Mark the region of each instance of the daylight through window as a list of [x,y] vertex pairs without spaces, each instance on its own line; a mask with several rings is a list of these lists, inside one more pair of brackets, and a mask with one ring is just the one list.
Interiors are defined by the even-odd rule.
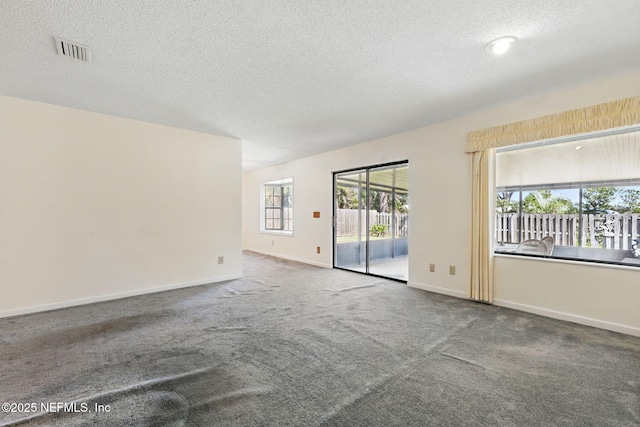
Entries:
[[496,157],[496,210],[495,247],[497,253],[513,253],[618,264],[640,266],[640,130],[636,128],[581,137],[500,149]]
[[293,231],[293,182],[291,178],[287,180],[276,181],[263,184],[262,208],[263,212],[262,221],[262,231],[271,232],[281,232],[284,234],[291,234]]

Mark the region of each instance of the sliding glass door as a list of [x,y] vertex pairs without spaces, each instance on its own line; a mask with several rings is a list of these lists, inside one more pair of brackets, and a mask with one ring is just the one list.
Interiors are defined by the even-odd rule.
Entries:
[[354,271],[406,281],[408,277],[408,247],[409,213],[408,162],[402,162],[334,173],[335,210],[334,215],[334,266]]
[[334,234],[334,266],[367,273],[367,259],[368,219],[366,215],[367,196],[367,169],[362,169],[354,171],[334,174],[335,211],[334,216],[335,221]]

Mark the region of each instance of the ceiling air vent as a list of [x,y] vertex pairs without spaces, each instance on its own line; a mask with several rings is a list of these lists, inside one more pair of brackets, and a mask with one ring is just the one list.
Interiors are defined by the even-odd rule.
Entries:
[[86,62],[91,62],[91,49],[87,46],[79,44],[75,42],[70,41],[56,37],[54,37],[56,43],[56,47],[58,54]]

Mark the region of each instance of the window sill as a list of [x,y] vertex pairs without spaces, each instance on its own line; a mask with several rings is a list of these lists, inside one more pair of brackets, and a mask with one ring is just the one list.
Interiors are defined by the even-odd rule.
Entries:
[[640,261],[638,265],[630,264],[626,264],[609,261],[581,259],[561,258],[536,255],[501,252],[494,252],[494,256],[499,258],[522,259],[533,261],[551,262],[556,263],[578,265],[592,267],[599,267],[640,271]]
[[291,231],[270,230],[269,230],[260,230],[260,232],[261,234],[278,235],[290,237],[293,237],[293,232]]

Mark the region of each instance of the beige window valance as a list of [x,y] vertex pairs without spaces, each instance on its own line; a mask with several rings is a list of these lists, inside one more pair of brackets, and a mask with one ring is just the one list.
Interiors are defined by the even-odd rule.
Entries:
[[620,100],[537,118],[471,132],[467,134],[467,141],[465,152],[469,153],[517,144],[592,132],[621,127],[640,124],[640,95]]

